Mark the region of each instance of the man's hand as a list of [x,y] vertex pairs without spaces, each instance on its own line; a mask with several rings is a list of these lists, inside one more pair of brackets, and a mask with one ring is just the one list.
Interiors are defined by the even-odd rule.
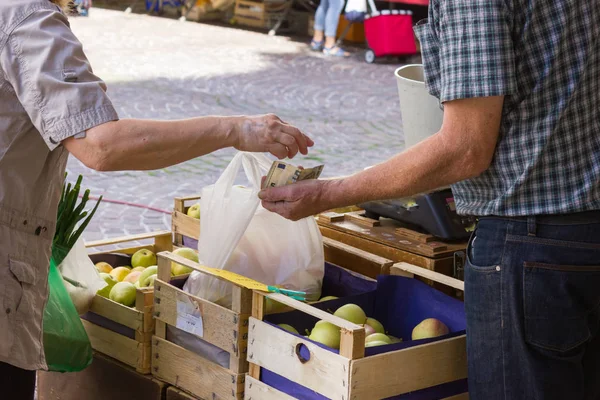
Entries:
[[234,147],[240,151],[259,152],[268,152],[280,159],[288,158],[292,158],[299,152],[304,155],[308,154],[308,148],[313,146],[314,142],[297,128],[284,122],[276,116],[272,114],[262,116],[246,117],[241,117],[233,130]]
[[430,191],[466,179],[478,176],[487,169],[492,161],[498,138],[503,106],[503,96],[483,98],[458,100],[445,103],[443,126],[439,132],[389,160],[352,176],[332,181],[306,181],[278,188],[264,190],[260,195],[264,207],[289,219],[295,220],[334,208],[359,204],[370,201],[400,198]]
[[335,184],[336,181],[312,180],[307,180],[293,184],[280,187],[270,188],[263,190],[259,193],[259,197],[262,201],[262,206],[266,209],[276,213],[288,219],[296,221],[319,213],[331,208],[330,203],[327,198],[327,190],[329,185]]

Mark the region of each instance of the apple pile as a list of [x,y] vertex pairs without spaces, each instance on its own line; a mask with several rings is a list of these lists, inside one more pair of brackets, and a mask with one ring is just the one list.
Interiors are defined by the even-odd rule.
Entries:
[[[368,317],[362,308],[355,304],[346,304],[335,311],[334,315],[353,323],[364,327],[366,336],[365,341],[365,347],[373,347],[398,343],[403,339],[386,334],[386,330],[382,324],[374,318]],[[339,349],[341,339],[340,328],[333,324],[320,319],[306,337],[311,340],[317,342],[334,349]],[[412,340],[416,340],[437,337],[450,333],[448,327],[440,321],[434,318],[429,318],[424,320],[415,327],[412,332]],[[299,334],[295,328],[286,324],[280,324],[279,327],[292,333]],[[326,300],[336,299],[331,296]]]
[[[145,249],[140,249],[132,257],[131,262],[132,266],[121,266],[114,268],[109,264],[105,262],[100,262],[95,265],[98,272],[107,284],[107,286],[97,292],[97,294],[124,305],[130,307],[135,304],[136,294],[136,288],[153,287],[157,276],[157,260],[156,256],[152,251]],[[193,261],[198,263],[198,256],[196,252],[189,248],[179,248],[172,253]],[[171,267],[171,276],[176,276],[190,273],[193,270],[177,263],[172,262]]]

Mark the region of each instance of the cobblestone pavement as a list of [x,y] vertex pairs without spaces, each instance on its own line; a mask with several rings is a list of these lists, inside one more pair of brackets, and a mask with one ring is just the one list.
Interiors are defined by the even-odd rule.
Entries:
[[[301,128],[315,139],[316,145],[308,157],[292,161],[307,166],[325,163],[324,177],[348,174],[388,158],[403,149],[399,102],[393,73],[398,64],[365,64],[360,51],[348,60],[334,60],[309,51],[306,44],[283,37],[270,37],[264,34],[236,29],[106,10],[94,8],[89,18],[73,18],[71,24],[92,63],[95,73],[107,82],[110,95],[121,117],[171,119],[216,114],[224,115],[274,113]],[[69,159],[68,170],[73,180],[78,173],[85,174],[84,184],[91,189],[93,195],[103,195],[106,199],[128,202],[171,211],[174,197],[199,193],[203,186],[214,183],[235,152],[224,150],[164,170],[147,172],[100,173],[87,169],[75,159]],[[104,202],[94,220],[85,233],[85,239],[90,240],[170,228],[170,218],[168,214],[141,208]]]

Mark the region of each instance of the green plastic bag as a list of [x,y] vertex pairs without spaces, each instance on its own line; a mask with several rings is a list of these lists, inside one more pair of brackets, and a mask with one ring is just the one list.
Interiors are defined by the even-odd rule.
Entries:
[[59,372],[77,372],[83,370],[91,364],[93,357],[93,351],[90,341],[75,307],[64,285],[63,279],[53,257],[50,263],[48,280],[49,286],[49,292],[48,301],[44,310],[43,325],[43,337],[45,354],[48,370]]

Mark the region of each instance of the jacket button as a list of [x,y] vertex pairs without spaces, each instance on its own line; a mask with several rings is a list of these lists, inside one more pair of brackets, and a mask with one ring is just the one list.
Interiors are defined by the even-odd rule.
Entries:
[[35,235],[39,236],[41,233],[42,227],[40,226],[38,226],[35,231]]
[[4,311],[6,311],[6,314],[10,314],[11,313],[11,309],[9,308],[8,308]]
[[28,223],[27,219],[26,221],[25,219],[23,222],[23,225],[27,225]]

